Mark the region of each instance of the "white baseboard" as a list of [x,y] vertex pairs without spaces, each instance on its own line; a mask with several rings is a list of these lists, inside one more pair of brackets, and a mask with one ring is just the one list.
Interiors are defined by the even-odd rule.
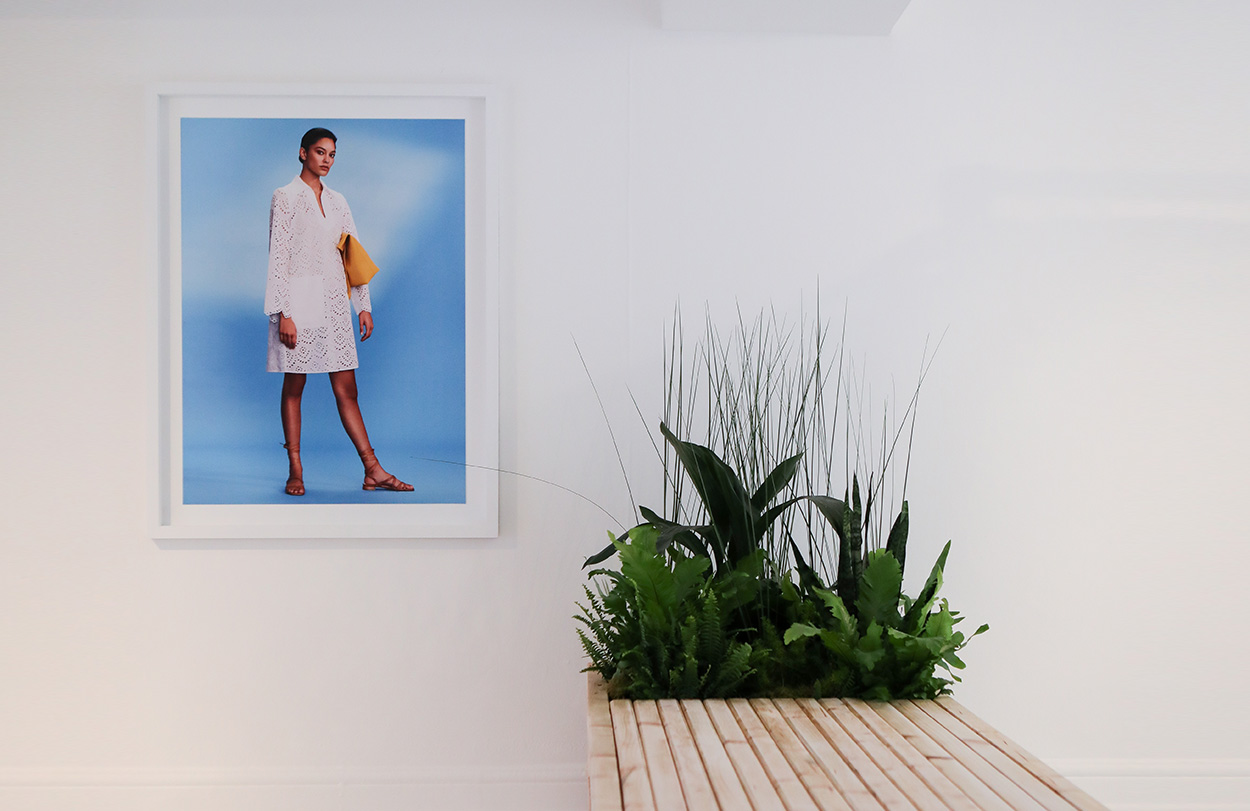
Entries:
[[584,811],[588,800],[584,764],[556,766],[436,769],[299,768],[295,769],[36,769],[0,768],[0,807],[8,811],[217,811],[406,811],[416,808],[432,811]]
[[[187,769],[46,769],[0,768],[0,807],[8,811],[235,811],[406,811],[417,807],[425,811],[584,811],[587,802],[584,764],[440,769],[325,768]],[[1250,759],[1177,760],[1173,759],[1053,759],[1045,762],[1114,811],[1250,811]]]
[[1046,759],[1047,764],[1114,811],[1250,811],[1250,759],[1076,759],[1072,760]]

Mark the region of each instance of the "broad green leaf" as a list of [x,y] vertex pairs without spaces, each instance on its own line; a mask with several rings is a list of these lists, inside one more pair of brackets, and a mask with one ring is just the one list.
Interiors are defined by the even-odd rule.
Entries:
[[866,631],[860,638],[852,654],[856,661],[867,671],[871,672],[885,656],[882,627],[874,623],[870,623]]
[[617,537],[610,531],[608,531],[609,545],[599,552],[587,558],[582,565],[583,569],[602,562],[616,552],[616,545]]
[[944,605],[941,610],[920,619],[921,626],[925,634],[936,638],[947,639],[953,635],[955,619]]
[[[639,510],[646,522],[660,531],[656,545],[657,551],[664,552],[674,541],[693,554],[716,559],[713,546],[705,543],[697,533],[709,531],[711,527],[689,526],[680,524],[661,517],[648,507],[640,505]],[[718,560],[718,565],[723,561]]]
[[671,620],[676,604],[676,589],[672,573],[654,548],[655,530],[649,532],[631,531],[630,543],[616,541],[616,546],[621,563],[621,574],[632,583],[636,591],[644,630],[649,626],[654,629],[666,627]]
[[846,508],[846,502],[830,496],[820,495],[811,495],[806,498],[813,503],[833,528],[841,540],[843,531],[842,524]]
[[692,595],[698,592],[706,580],[706,572],[711,564],[710,560],[704,557],[695,557],[672,560],[673,570],[674,600],[677,605],[686,600]]
[[678,439],[662,421],[660,427],[661,433],[673,448],[712,520],[713,531],[726,551],[730,563],[747,554],[759,545],[754,530],[760,514],[754,508],[742,482],[733,469],[708,448]]
[[786,632],[783,639],[784,644],[789,645],[798,639],[821,635],[821,630],[810,625],[799,623],[794,623]]
[[787,509],[800,500],[799,498],[794,498],[785,501],[767,510],[756,524],[757,535],[762,536],[777,518]]
[[751,502],[756,511],[763,511],[789,484],[798,470],[799,464],[803,454],[799,453],[783,461],[777,465],[751,497]]
[[843,633],[854,633],[857,629],[855,623],[841,598],[834,592],[824,589],[817,589],[813,591],[826,605],[835,619],[839,621]]
[[757,602],[760,598],[761,583],[758,574],[754,575],[740,570],[733,570],[713,581],[712,587],[717,595],[722,608],[726,612],[733,612]]
[[902,582],[902,572],[898,561],[887,550],[878,550],[871,553],[859,585],[858,598],[855,604],[861,622],[874,622],[885,627],[895,627],[899,624],[900,618],[898,611]]
[[[632,528],[626,533],[630,543],[644,548],[650,552],[656,552],[656,542],[660,533],[656,528],[644,523],[636,526]],[[609,537],[612,537],[609,531]]]

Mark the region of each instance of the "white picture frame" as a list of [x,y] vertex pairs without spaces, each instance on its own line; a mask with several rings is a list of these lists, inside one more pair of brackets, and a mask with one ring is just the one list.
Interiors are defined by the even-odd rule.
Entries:
[[[153,320],[151,392],[153,434],[150,527],[154,539],[485,538],[498,536],[499,365],[498,360],[499,218],[497,90],[487,86],[180,84],[151,87],[149,94],[151,244]],[[366,129],[404,121],[421,128],[424,122],[461,122],[463,134],[463,393],[463,421],[461,458],[437,459],[418,449],[389,447],[371,430],[370,438],[387,468],[405,478],[405,465],[444,465],[463,473],[462,495],[401,502],[402,493],[343,495],[338,503],[319,502],[309,480],[309,498],[285,496],[286,459],[278,426],[265,438],[265,460],[272,454],[275,464],[248,465],[247,476],[258,476],[284,497],[267,504],[228,495],[205,498],[188,486],[189,432],[184,394],[184,317],[193,285],[184,271],[184,197],[193,194],[183,187],[183,132],[208,120],[221,123],[227,133],[262,121],[280,127],[287,120],[350,121]],[[255,289],[263,289],[264,266],[249,269],[248,286],[259,331],[269,328]],[[269,199],[247,203],[248,250],[255,251],[254,215],[264,228]],[[298,132],[283,159],[287,178],[297,172]],[[263,343],[254,356],[240,356],[237,364],[256,380],[251,364],[265,364]],[[277,426],[281,375],[272,374],[271,407],[273,426]],[[362,382],[361,407],[367,423],[379,404],[367,402]],[[339,143],[340,163],[348,161],[348,143]],[[397,176],[394,182],[408,188],[411,180]],[[230,439],[247,444],[255,429],[245,436]],[[354,210],[365,242],[366,227]],[[257,413],[258,404],[249,399],[248,410]],[[385,327],[374,303],[380,333]],[[363,474],[356,459],[356,481]],[[391,315],[392,327],[404,322]],[[450,433],[459,442],[460,427]]]

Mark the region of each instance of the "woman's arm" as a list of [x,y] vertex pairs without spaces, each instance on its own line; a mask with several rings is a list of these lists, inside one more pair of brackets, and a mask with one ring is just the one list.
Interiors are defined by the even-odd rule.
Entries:
[[[362,341],[372,332],[372,320],[369,316],[367,331],[364,316],[372,312],[368,284],[350,287],[350,299],[354,310],[361,318],[360,328]],[[340,196],[343,209],[343,230],[358,240],[359,237],[350,208],[345,198]]]
[[295,210],[283,189],[277,189],[271,199],[268,268],[264,312],[269,315],[289,315],[291,311],[290,300],[290,281],[292,270],[292,249],[294,238]]

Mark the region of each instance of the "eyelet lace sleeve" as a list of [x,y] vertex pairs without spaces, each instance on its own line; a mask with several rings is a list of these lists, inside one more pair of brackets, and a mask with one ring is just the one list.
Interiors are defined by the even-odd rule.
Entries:
[[[351,287],[350,299],[355,312],[371,312],[371,304],[368,284]],[[344,230],[357,239],[360,239],[350,209],[344,198],[342,202],[344,210]]]
[[292,267],[295,210],[284,189],[277,189],[272,197],[270,213],[270,238],[267,280],[265,298],[265,313],[272,316],[281,313],[290,314],[290,280],[293,272]]

